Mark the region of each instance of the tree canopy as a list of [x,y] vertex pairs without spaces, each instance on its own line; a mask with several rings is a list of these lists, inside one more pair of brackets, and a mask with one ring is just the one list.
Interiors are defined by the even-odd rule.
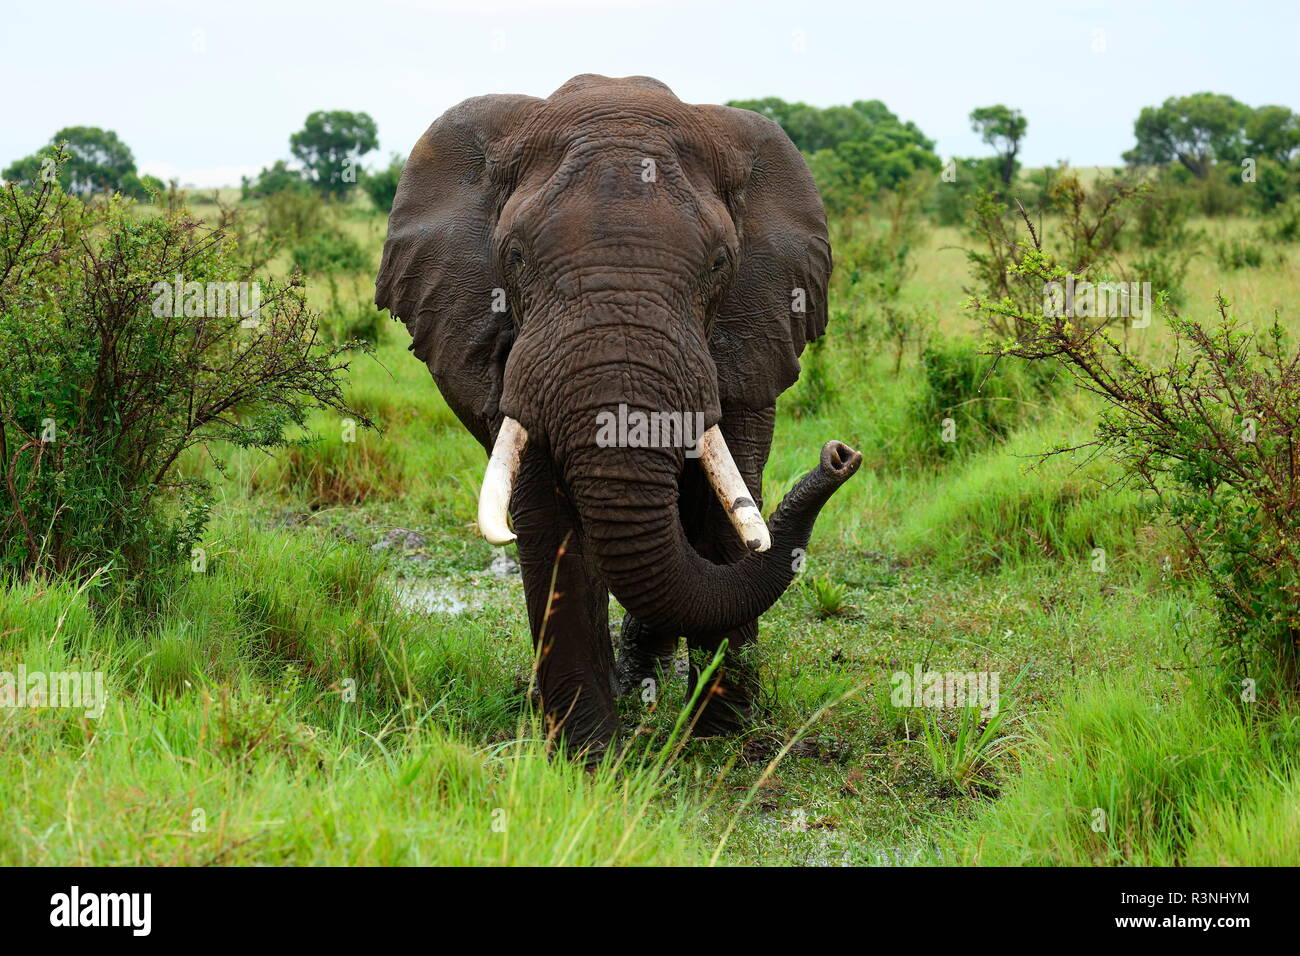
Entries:
[[[1134,125],[1136,146],[1124,154],[1125,161],[1137,165],[1162,165],[1178,161],[1198,179],[1207,178],[1215,160],[1238,160],[1245,155],[1246,127],[1254,110],[1228,95],[1203,92],[1183,97],[1169,97],[1160,107],[1143,107]],[[1269,135],[1268,131],[1261,128],[1261,135]]]
[[894,189],[919,170],[938,171],[940,163],[933,144],[912,122],[903,122],[879,100],[857,101],[848,106],[814,107],[804,103],[790,103],[774,96],[762,99],[731,101],[728,105],[757,112],[780,124],[795,145],[804,153],[828,208],[837,212],[862,204],[880,188]]
[[996,151],[999,164],[999,174],[1004,185],[1010,186],[1018,169],[1017,157],[1021,143],[1027,131],[1027,120],[1020,111],[999,104],[993,106],[976,108],[969,116],[973,130],[981,135],[982,140]]
[[293,156],[301,162],[317,189],[328,194],[339,195],[359,179],[359,158],[378,147],[377,124],[367,112],[331,111],[315,111],[308,116],[303,129],[291,135],[290,146]]
[[7,181],[28,185],[40,181],[43,174],[55,175],[54,150],[62,143],[66,143],[65,161],[57,167],[57,179],[66,192],[84,196],[96,192],[111,191],[142,198],[147,194],[146,186],[137,173],[132,152],[114,131],[88,126],[62,128],[52,136],[48,145],[36,153],[15,161],[0,174]]

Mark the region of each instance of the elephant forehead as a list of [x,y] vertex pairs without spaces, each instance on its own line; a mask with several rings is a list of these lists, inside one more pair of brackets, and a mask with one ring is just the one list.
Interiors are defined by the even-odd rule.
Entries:
[[703,109],[683,103],[670,93],[641,87],[600,86],[584,89],[560,99],[544,100],[520,127],[516,136],[505,146],[514,165],[533,169],[566,161],[579,161],[592,152],[624,148],[639,159],[672,160],[698,168],[724,187],[742,164],[734,144]]

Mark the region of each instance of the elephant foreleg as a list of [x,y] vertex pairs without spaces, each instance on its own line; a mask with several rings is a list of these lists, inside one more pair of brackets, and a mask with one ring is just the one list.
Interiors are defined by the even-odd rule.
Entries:
[[630,614],[626,614],[622,623],[616,663],[617,692],[622,696],[640,691],[646,680],[660,681],[662,676],[672,676],[679,635],[656,633]]

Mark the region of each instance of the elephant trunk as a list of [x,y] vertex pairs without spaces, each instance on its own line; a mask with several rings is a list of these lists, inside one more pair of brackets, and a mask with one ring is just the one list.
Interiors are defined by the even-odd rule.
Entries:
[[571,472],[568,481],[588,544],[614,595],[632,615],[654,629],[675,633],[722,633],[757,618],[777,601],[802,566],[801,558],[819,512],[834,492],[860,467],[861,454],[838,441],[825,444],[818,465],[806,474],[780,503],[770,523],[771,546],[763,551],[751,550],[737,563],[720,566],[700,555],[687,540],[680,518],[677,475],[670,469],[656,469],[654,459],[640,454],[643,477],[632,481],[593,477],[584,469]]

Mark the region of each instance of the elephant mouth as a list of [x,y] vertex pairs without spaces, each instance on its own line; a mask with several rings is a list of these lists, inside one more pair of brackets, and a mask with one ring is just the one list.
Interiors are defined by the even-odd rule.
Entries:
[[[708,483],[740,539],[751,552],[765,552],[772,546],[771,534],[733,458],[719,427],[716,423],[700,435],[694,450]],[[493,545],[506,545],[517,539],[508,522],[508,508],[528,438],[527,430],[517,421],[507,416],[503,420],[484,475],[478,503],[478,526],[485,539]]]

